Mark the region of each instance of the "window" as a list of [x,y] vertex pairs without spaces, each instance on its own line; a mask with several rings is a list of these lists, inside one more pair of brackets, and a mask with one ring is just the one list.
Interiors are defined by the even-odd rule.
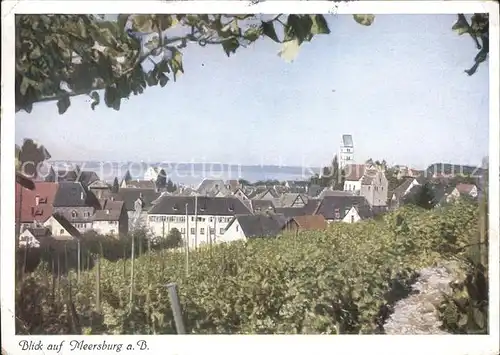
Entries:
[[240,231],[239,230],[239,226],[237,224],[236,226],[236,232]]
[[334,210],[335,218],[336,219],[340,219],[340,211],[338,208]]
[[370,191],[371,190],[371,186],[368,186],[368,190]]
[[194,235],[195,233],[195,228],[191,228],[190,230],[190,234]]
[[194,217],[192,215],[191,220],[192,221],[194,221]]
[[115,234],[115,230],[113,229],[111,229],[110,232],[110,234]]
[[63,230],[65,229],[61,229],[60,231],[60,235],[63,235],[65,231]]
[[71,213],[71,217],[74,218],[78,217],[77,216],[77,213],[74,209]]
[[351,223],[352,223],[356,222],[354,220],[355,218],[353,214],[351,217]]
[[185,228],[181,228],[181,234],[185,234],[186,230]]
[[205,228],[201,228],[200,230],[200,234],[203,235],[205,234]]
[[214,219],[213,217],[210,217],[209,220],[210,223],[212,223]]
[[212,235],[215,234],[215,228],[210,227],[209,229],[209,233]]
[[224,228],[220,228],[220,234],[224,234],[225,229]]

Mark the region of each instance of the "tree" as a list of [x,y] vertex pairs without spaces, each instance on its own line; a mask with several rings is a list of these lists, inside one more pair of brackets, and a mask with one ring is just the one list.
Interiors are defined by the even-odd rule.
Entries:
[[182,244],[182,235],[180,231],[176,228],[172,228],[168,235],[167,234],[165,245],[168,248],[177,248],[181,246]]
[[177,186],[173,184],[174,183],[170,180],[172,179],[168,179],[168,182],[166,184],[166,188],[167,192],[172,193],[176,191],[177,190]]
[[124,180],[126,184],[127,183],[131,181],[132,179],[132,177],[129,170],[127,170],[123,179],[123,182]]
[[114,193],[118,193],[119,191],[120,185],[119,187],[119,182],[117,177],[115,177],[113,183],[111,191]]
[[51,166],[48,174],[45,179],[46,182],[56,182],[57,179],[56,174],[52,166]]
[[412,204],[420,207],[426,209],[433,209],[436,203],[434,194],[432,188],[429,183],[426,183],[415,189],[414,192],[409,194],[404,199],[405,204]]
[[[280,56],[287,60],[293,60],[302,44],[310,41],[317,35],[330,33],[329,27],[323,15],[282,14],[268,18],[264,15],[214,15],[200,14],[178,15],[167,14],[147,15],[118,15],[117,21],[106,21],[101,16],[65,14],[61,15],[19,15],[15,16],[16,32],[16,66],[15,79],[16,111],[23,110],[31,112],[34,103],[55,100],[61,115],[71,106],[70,97],[78,95],[89,95],[92,109],[102,101],[99,91],[104,90],[104,101],[107,106],[119,111],[122,99],[143,93],[147,86],[164,86],[171,80],[175,81],[184,71],[182,61],[183,57],[182,50],[189,44],[195,43],[203,47],[207,45],[220,45],[228,56],[264,36],[283,45]],[[470,75],[474,74],[480,64],[487,59],[489,48],[488,14],[474,14],[469,23],[464,15],[458,14],[458,20],[452,28],[460,35],[467,33],[473,38],[479,51],[475,58],[473,67],[466,71]],[[361,25],[370,26],[374,20],[374,15],[352,15]],[[152,70],[145,71],[142,66],[146,62],[152,64]],[[176,32],[185,34],[173,36],[168,32],[175,27]]]
[[38,176],[40,165],[42,163],[46,160],[52,157],[44,146],[31,139],[24,139],[22,147],[16,145],[15,152],[16,156],[15,157],[16,170],[29,177],[34,178]]
[[166,173],[164,169],[161,169],[158,175],[156,182],[156,186],[158,189],[162,189],[166,187],[167,185],[167,177]]

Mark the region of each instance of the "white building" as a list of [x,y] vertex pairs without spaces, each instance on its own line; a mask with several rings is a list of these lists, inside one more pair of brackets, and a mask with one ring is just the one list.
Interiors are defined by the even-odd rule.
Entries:
[[354,149],[353,140],[351,135],[343,135],[340,147],[339,158],[339,166],[341,169],[345,167],[345,165],[354,163]]
[[174,228],[180,231],[183,236],[184,241],[189,240],[189,247],[199,246],[205,244],[214,243],[223,235],[226,228],[235,215],[246,214],[252,213],[248,207],[239,199],[235,197],[179,196],[163,195],[157,202],[148,213],[148,218],[147,225],[154,235],[160,237],[167,237],[170,231]]
[[348,164],[344,167],[345,172],[344,191],[352,192],[355,195],[359,195],[365,197],[371,207],[386,206],[388,197],[388,181],[382,168],[369,165]]
[[149,166],[144,174],[144,179],[142,180],[148,181],[152,181],[156,182],[157,179],[160,172],[160,169],[156,167],[153,167]]

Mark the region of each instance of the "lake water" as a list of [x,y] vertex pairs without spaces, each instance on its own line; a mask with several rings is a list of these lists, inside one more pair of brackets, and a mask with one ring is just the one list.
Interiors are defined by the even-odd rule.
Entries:
[[[153,166],[163,168],[170,179],[175,183],[180,183],[184,185],[193,186],[197,185],[204,179],[220,179],[224,180],[235,179],[244,179],[252,182],[275,179],[280,181],[291,180],[306,180],[320,170],[316,168],[309,168],[285,166],[283,167],[267,165],[260,166],[238,165],[203,163],[172,163],[166,164],[150,165]],[[149,165],[143,163],[89,162],[77,162],[68,164],[75,165],[77,165],[83,170],[96,172],[103,181],[112,182],[116,176],[120,182],[128,170],[133,179],[137,179],[142,180]],[[68,162],[51,162],[53,166],[62,168]]]

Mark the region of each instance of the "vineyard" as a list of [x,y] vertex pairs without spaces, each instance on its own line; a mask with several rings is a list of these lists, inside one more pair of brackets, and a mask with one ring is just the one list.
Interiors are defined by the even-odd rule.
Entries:
[[[198,334],[228,333],[235,334],[309,334],[382,333],[383,323],[391,311],[391,305],[399,298],[404,296],[418,269],[453,258],[460,259],[479,228],[479,210],[476,203],[460,202],[455,205],[429,211],[406,207],[386,215],[379,220],[348,224],[338,223],[321,232],[307,232],[270,239],[259,238],[251,241],[213,246],[190,252],[188,274],[185,253],[162,250],[153,250],[134,259],[120,259],[114,262],[100,257],[96,266],[77,275],[73,269],[64,277],[55,275],[46,262],[42,263],[16,286],[17,334],[176,334],[175,326],[166,285],[171,282],[177,283],[187,333]],[[134,281],[131,289],[131,268],[134,272]]]

